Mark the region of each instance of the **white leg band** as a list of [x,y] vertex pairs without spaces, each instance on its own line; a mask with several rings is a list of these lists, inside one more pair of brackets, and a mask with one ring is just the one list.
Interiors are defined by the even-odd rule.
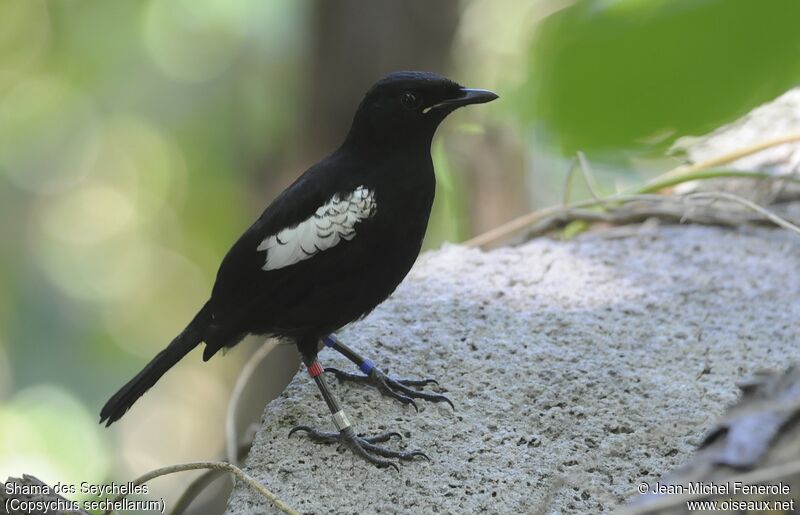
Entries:
[[339,432],[351,426],[350,422],[347,417],[343,410],[340,410],[332,415],[333,420],[336,428]]

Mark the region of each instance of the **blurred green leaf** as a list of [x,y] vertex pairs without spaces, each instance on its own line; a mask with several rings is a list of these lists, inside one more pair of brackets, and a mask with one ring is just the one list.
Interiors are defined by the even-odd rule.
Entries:
[[585,0],[552,15],[543,22],[531,48],[528,83],[514,94],[522,118],[536,123],[563,154],[570,154],[579,149],[587,150],[617,148],[662,149],[673,136],[706,132],[741,115],[759,103],[770,100],[800,82],[800,30],[796,27],[800,16],[800,3],[795,0],[771,0],[763,2],[748,0]]
[[18,392],[10,402],[0,407],[0,478],[30,472],[49,484],[60,482],[77,485],[83,482],[102,482],[110,460],[107,447],[94,418],[79,401],[59,387],[43,385]]

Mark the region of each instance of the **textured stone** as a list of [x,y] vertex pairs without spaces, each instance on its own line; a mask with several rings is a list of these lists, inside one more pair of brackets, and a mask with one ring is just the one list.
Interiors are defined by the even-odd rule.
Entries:
[[[400,473],[377,469],[334,445],[316,445],[301,437],[286,438],[289,429],[298,423],[331,428],[327,409],[306,374],[298,374],[282,395],[267,406],[264,423],[246,463],[246,470],[301,513],[604,513],[635,495],[639,481],[652,481],[687,460],[704,432],[737,396],[735,382],[764,367],[782,367],[796,360],[800,313],[799,237],[788,232],[764,228],[733,230],[704,227],[629,227],[587,234],[568,242],[539,239],[515,248],[504,248],[489,252],[452,246],[424,255],[393,296],[368,317],[338,334],[340,338],[394,373],[409,377],[436,377],[458,410],[419,401],[419,413],[365,387],[329,381],[360,433],[397,430],[407,437],[398,446],[424,450],[433,460],[400,464]],[[229,501],[228,514],[271,513],[275,510],[240,482]],[[328,349],[319,356],[323,364],[356,370]]]

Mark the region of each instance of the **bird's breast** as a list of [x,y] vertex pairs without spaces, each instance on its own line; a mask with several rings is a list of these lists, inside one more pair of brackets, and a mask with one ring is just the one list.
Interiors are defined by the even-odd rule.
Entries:
[[383,257],[404,270],[403,275],[408,271],[419,253],[426,231],[431,211],[434,195],[433,186],[429,188],[419,188],[404,192],[391,191],[384,193],[379,190],[376,197],[379,205],[379,210],[375,218],[376,224],[376,231],[380,231],[380,246],[378,250]]

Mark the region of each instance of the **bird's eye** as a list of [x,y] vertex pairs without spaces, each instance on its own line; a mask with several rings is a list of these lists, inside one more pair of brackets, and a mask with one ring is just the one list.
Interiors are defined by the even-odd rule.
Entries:
[[420,100],[418,96],[410,92],[406,92],[402,94],[400,99],[402,104],[405,108],[412,109],[418,107],[420,104]]

